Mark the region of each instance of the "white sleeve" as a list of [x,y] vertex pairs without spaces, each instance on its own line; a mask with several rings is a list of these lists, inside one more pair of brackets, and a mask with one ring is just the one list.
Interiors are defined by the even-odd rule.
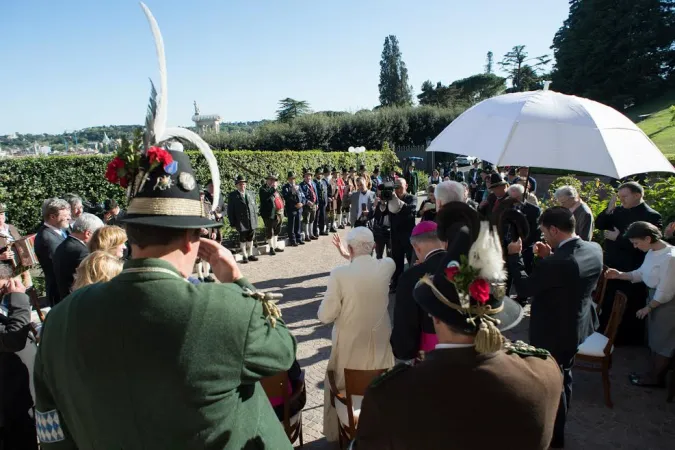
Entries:
[[630,277],[630,281],[633,283],[638,283],[643,281],[642,270],[644,264],[637,269],[627,273]]
[[322,323],[326,324],[334,322],[339,316],[341,309],[341,293],[340,284],[336,278],[335,273],[331,273],[327,283],[327,289],[318,310],[318,318]]
[[664,261],[660,271],[660,276],[658,285],[653,300],[662,304],[671,301],[675,294],[675,255],[671,255]]

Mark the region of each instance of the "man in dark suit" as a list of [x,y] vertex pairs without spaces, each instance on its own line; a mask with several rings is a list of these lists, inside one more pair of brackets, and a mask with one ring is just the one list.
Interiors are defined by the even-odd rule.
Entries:
[[459,170],[458,165],[456,162],[454,162],[451,170],[448,175],[451,181],[456,181],[461,183],[465,181],[465,177],[464,173]]
[[564,385],[551,444],[553,448],[564,448],[564,427],[572,391],[572,377],[571,370],[578,347],[598,327],[598,319],[591,296],[597,284],[603,265],[602,250],[597,243],[583,241],[575,233],[575,220],[571,211],[563,207],[551,207],[540,216],[540,227],[547,244],[539,243],[535,244],[535,253],[541,258],[529,278],[525,271],[521,256],[522,240],[509,244],[508,249],[509,272],[519,296],[532,298],[531,318],[529,332],[530,345],[548,350],[563,370]]
[[228,198],[227,213],[230,226],[236,229],[239,233],[240,246],[243,258],[242,263],[248,263],[248,261],[257,261],[258,259],[253,253],[253,249],[256,231],[258,226],[258,210],[256,207],[254,195],[246,189],[247,180],[240,174],[235,181],[236,189],[229,194]]
[[541,214],[541,209],[537,206],[525,201],[524,196],[525,187],[519,184],[513,184],[508,189],[508,193],[510,197],[516,199],[518,203],[517,207],[526,217],[529,227],[529,232],[526,238],[523,239],[523,247],[522,254],[525,267],[527,274],[531,273],[533,267],[534,253],[534,246],[536,242],[540,241],[541,235],[538,225],[539,218]]
[[392,290],[396,290],[399,276],[403,273],[406,258],[409,264],[412,262],[413,250],[410,240],[411,234],[415,224],[417,209],[417,196],[407,193],[407,185],[405,179],[400,179],[395,182],[395,194],[393,199],[389,201],[388,209],[389,208],[391,224],[392,257],[396,264],[396,270],[392,278]]
[[70,294],[71,287],[73,283],[76,269],[82,261],[90,253],[87,245],[96,230],[104,226],[103,222],[99,218],[92,214],[86,213],[82,213],[78,219],[72,225],[72,232],[57,248],[54,254],[53,261],[54,270],[60,301]]
[[400,275],[394,310],[393,327],[390,341],[394,355],[398,360],[410,361],[418,357],[420,351],[428,352],[434,349],[437,340],[431,317],[423,311],[414,299],[413,292],[416,285],[423,276],[430,273],[435,273],[445,254],[445,244],[439,240],[436,230],[438,225],[433,221],[425,221],[420,223],[414,228],[410,239],[419,263],[409,268]]
[[315,223],[314,235],[325,236],[329,234],[326,228],[327,222],[326,217],[328,205],[331,199],[331,189],[329,181],[324,178],[324,174],[330,175],[330,170],[327,168],[322,169],[318,167],[315,172],[315,183],[317,187],[318,203],[317,219]]
[[295,181],[296,177],[294,172],[289,171],[287,175],[287,182],[282,188],[282,194],[285,205],[285,212],[288,219],[287,224],[288,234],[291,247],[292,246],[304,245],[304,241],[301,232],[301,223],[303,212],[303,207],[306,202],[303,192]]
[[31,310],[29,297],[25,293],[25,288],[17,278],[13,280],[11,268],[6,265],[0,265],[0,301],[6,302],[8,315],[0,314],[0,449],[37,450],[37,440],[35,424],[32,413],[34,403],[33,382],[33,367],[37,349],[35,340],[30,332]]
[[54,306],[60,299],[53,266],[53,260],[54,254],[57,248],[67,237],[67,230],[69,226],[71,210],[70,205],[64,200],[56,198],[49,198],[43,203],[42,208],[43,223],[38,230],[35,238],[34,249],[37,258],[43,271],[45,279],[47,299],[50,306]]
[[312,179],[311,170],[307,168],[303,170],[303,181],[298,185],[304,197],[302,212],[302,222],[304,241],[307,242],[318,239],[318,232],[315,235],[315,229],[318,231],[318,226],[315,226],[317,220],[318,198],[318,189],[316,184]]
[[[639,221],[649,222],[661,230],[663,226],[661,215],[643,201],[644,189],[637,183],[632,181],[620,185],[616,194],[611,198],[607,208],[597,216],[595,225],[597,229],[604,230],[605,240],[605,264],[622,272],[629,272],[641,267],[646,253],[634,248],[630,240],[623,237],[628,227],[633,223]],[[622,322],[616,338],[617,345],[642,345],[644,341],[644,321],[636,317],[637,311],[646,305],[647,291],[645,284],[621,280],[610,280],[607,284],[600,320],[600,327],[605,326],[609,320],[616,291],[620,290],[627,295],[628,301]],[[617,207],[617,200],[621,202]]]
[[479,213],[486,219],[494,223],[493,218],[493,214],[497,209],[500,203],[509,197],[507,193],[508,184],[499,173],[492,173],[489,177],[487,187],[490,193],[485,201],[482,201],[478,209]]
[[473,161],[473,166],[468,173],[468,176],[466,181],[469,185],[470,197],[472,200],[480,202],[479,200],[476,200],[476,193],[480,184],[482,183],[480,164],[480,160],[477,159]]

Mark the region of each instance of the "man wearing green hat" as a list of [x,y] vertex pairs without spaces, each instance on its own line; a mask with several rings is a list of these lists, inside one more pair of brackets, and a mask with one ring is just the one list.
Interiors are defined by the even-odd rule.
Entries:
[[[42,449],[227,449],[258,448],[293,449],[258,380],[289,369],[294,362],[296,343],[271,301],[272,295],[259,293],[242,275],[231,253],[217,242],[200,238],[200,229],[221,226],[206,216],[188,154],[163,149],[174,136],[193,141],[207,160],[214,185],[214,207],[219,203],[220,176],[213,152],[199,136],[189,130],[154,123],[167,117],[160,109],[167,104],[164,85],[161,99],[151,101],[143,151],[132,144],[122,145],[106,170],[107,181],[127,187],[129,207],[123,220],[133,252],[121,273],[110,281],[86,286],[72,293],[52,309],[42,331],[42,337],[35,362],[36,426]],[[209,262],[219,283],[189,283],[197,256]],[[142,5],[155,33],[159,56],[164,55],[157,24],[146,6]]]
[[264,185],[259,189],[260,207],[260,214],[264,221],[266,237],[269,248],[269,253],[272,257],[278,252],[284,252],[283,248],[279,247],[277,241],[283,220],[284,202],[281,196],[277,190],[278,182],[278,175],[274,174],[269,174]]

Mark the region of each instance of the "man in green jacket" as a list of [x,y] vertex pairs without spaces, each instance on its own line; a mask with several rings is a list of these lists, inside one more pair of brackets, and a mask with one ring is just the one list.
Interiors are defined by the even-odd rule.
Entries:
[[[145,181],[130,184],[131,201],[124,221],[134,257],[126,263],[122,273],[110,281],[83,287],[70,295],[48,314],[35,364],[36,414],[37,430],[43,449],[284,449],[292,448],[258,380],[291,368],[297,344],[273,307],[242,275],[231,253],[214,241],[200,238],[200,229],[221,226],[205,216],[188,155],[155,147],[152,156],[140,155],[141,168],[126,167],[132,180]],[[219,283],[194,285],[188,281],[197,256],[209,262]],[[163,162],[164,166],[150,163],[150,157]]]
[[273,256],[278,252],[284,252],[283,248],[278,247],[277,239],[280,232],[283,219],[284,202],[277,189],[278,183],[278,175],[274,174],[269,174],[264,185],[259,189],[260,207],[260,215],[262,216],[265,226],[265,233],[269,248],[269,254]]

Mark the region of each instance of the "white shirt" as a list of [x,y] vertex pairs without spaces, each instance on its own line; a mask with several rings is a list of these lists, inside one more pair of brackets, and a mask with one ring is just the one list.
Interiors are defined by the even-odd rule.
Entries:
[[368,205],[368,195],[370,191],[366,191],[364,194],[364,192],[360,192],[359,199],[359,208],[361,208],[361,205],[364,204]]
[[66,236],[65,235],[65,231],[61,229],[55,227],[46,222],[44,222],[44,225],[48,228],[50,229],[58,235],[62,237]]
[[670,301],[675,295],[675,247],[668,245],[663,249],[659,250],[649,250],[646,255],[643,264],[636,270],[629,273],[632,283],[643,282],[649,287],[656,290],[653,300],[663,304]]

